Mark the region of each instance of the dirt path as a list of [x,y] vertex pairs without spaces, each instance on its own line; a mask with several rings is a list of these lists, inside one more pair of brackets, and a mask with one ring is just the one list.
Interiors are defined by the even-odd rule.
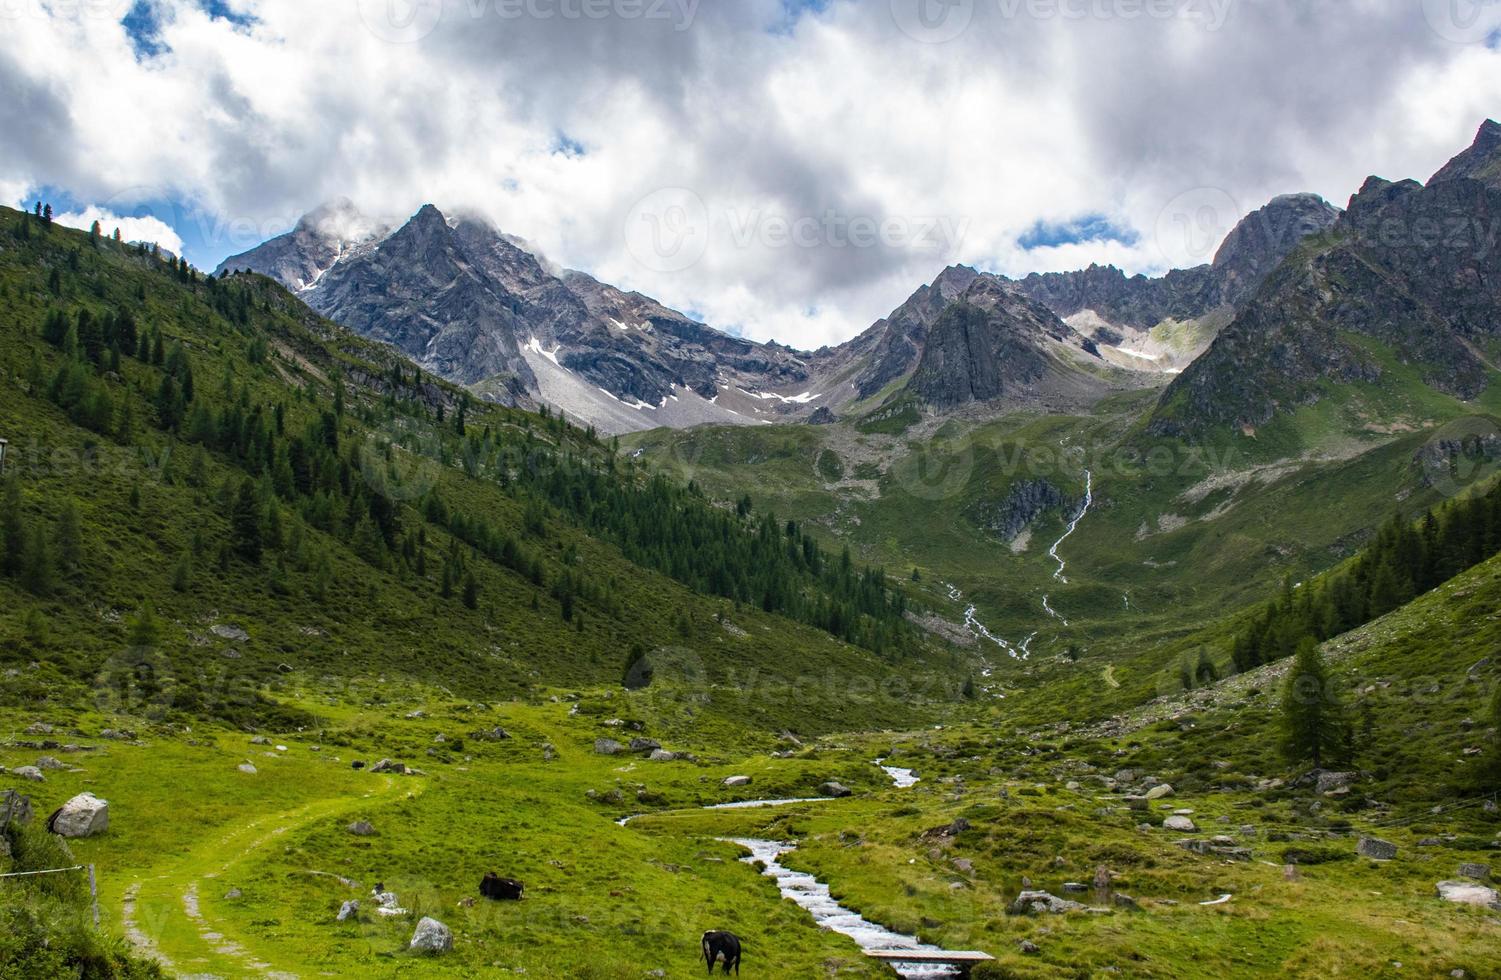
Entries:
[[398,791],[421,792],[427,784],[417,779],[383,776],[378,789],[360,796],[316,801],[291,810],[265,815],[236,827],[215,840],[201,841],[190,855],[163,869],[161,874],[130,884],[122,898],[123,934],[141,952],[160,961],[171,972],[182,977],[246,977],[297,980],[297,973],[277,969],[230,935],[222,922],[216,922],[200,900],[201,889],[222,885],[232,869],[251,859],[261,847],[301,827],[367,807],[371,801],[395,796]]

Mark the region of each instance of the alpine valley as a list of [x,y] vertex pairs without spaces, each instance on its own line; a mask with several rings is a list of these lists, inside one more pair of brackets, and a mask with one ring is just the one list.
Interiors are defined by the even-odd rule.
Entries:
[[0,210],[0,730],[0,972],[3,977],[689,977],[703,972],[707,929],[740,937],[746,977],[1018,977],[1501,976],[1501,655],[1501,124],[1485,122],[1473,143],[1425,182],[1370,177],[1341,208],[1306,192],[1279,196],[1238,222],[1209,264],[1148,278],[1105,267],[1011,278],[955,264],[847,343],[810,352],[750,341],[551,261],[478,216],[427,206],[394,228],[339,200],[207,274],[153,246],[63,227],[47,210]]

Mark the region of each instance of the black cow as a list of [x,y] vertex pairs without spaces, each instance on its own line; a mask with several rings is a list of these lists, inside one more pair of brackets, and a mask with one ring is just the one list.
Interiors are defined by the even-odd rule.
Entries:
[[480,892],[483,897],[495,901],[519,901],[523,898],[524,887],[522,883],[513,879],[501,878],[494,871],[486,874],[480,885]]
[[722,931],[711,931],[705,933],[702,938],[703,955],[708,965],[708,973],[712,976],[716,962],[723,956],[723,971],[726,976],[730,974],[732,964],[738,977],[741,958],[741,943],[738,937],[731,933]]

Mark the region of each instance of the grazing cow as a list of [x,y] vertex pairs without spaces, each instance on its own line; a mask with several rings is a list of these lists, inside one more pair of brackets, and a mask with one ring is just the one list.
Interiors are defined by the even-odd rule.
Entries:
[[495,901],[519,901],[523,898],[524,886],[521,882],[511,879],[499,877],[494,871],[486,874],[480,885],[480,892],[483,897]]
[[734,934],[722,931],[709,931],[702,936],[702,946],[703,954],[708,966],[708,973],[712,975],[717,961],[723,956],[723,971],[726,976],[730,975],[732,964],[738,977],[741,958],[741,942]]

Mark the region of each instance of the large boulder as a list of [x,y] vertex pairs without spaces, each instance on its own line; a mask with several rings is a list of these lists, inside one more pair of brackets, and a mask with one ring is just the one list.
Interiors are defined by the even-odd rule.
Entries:
[[418,923],[409,947],[413,951],[436,954],[450,952],[453,947],[453,939],[451,931],[446,925],[430,917],[425,917]]
[[1164,783],[1153,787],[1145,794],[1145,798],[1150,801],[1158,800],[1175,794],[1172,785]]
[[70,799],[48,819],[48,830],[65,838],[87,838],[107,830],[109,825],[108,802],[85,792]]
[[1440,881],[1436,886],[1439,897],[1446,901],[1501,909],[1501,896],[1496,889],[1472,882],[1448,881]]
[[820,795],[833,798],[845,798],[853,795],[853,791],[836,781],[829,781],[820,785],[818,789]]
[[735,788],[747,786],[751,784],[752,778],[748,776],[737,775],[728,777],[723,780],[722,785],[727,788]]
[[1083,910],[1087,907],[1080,903],[1056,897],[1045,891],[1035,890],[1025,890],[1008,906],[1008,914],[1021,915],[1039,913],[1060,914],[1072,911]]
[[1357,853],[1362,857],[1377,860],[1389,861],[1396,858],[1398,850],[1396,845],[1378,838],[1361,837],[1357,846]]
[[1173,815],[1166,818],[1163,824],[1164,829],[1177,832],[1187,832],[1191,833],[1197,830],[1196,825],[1189,817],[1181,815]]

